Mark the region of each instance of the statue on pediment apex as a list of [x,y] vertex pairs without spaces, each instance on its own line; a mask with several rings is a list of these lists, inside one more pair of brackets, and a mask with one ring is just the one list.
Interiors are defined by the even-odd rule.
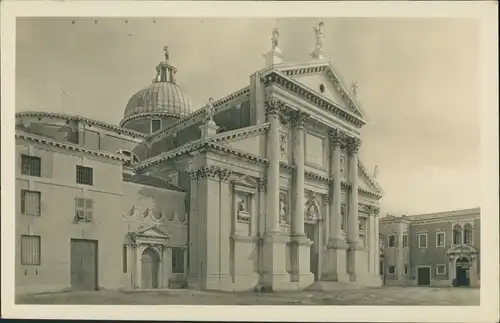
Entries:
[[279,45],[279,30],[277,27],[273,29],[272,34],[271,43],[272,41],[272,49],[275,50]]

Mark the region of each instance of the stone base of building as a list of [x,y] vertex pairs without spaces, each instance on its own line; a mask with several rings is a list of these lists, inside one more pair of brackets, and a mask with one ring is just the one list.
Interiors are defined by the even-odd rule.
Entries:
[[321,279],[325,281],[330,281],[349,282],[349,275],[347,274],[346,267],[347,256],[346,253],[347,245],[344,240],[337,239],[333,239],[328,242],[327,248],[325,254],[325,260],[326,265]]

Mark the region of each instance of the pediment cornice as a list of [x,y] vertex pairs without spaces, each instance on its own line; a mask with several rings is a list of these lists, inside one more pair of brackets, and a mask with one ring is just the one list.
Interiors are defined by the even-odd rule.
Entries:
[[272,71],[267,75],[261,78],[262,83],[266,86],[273,84],[275,84],[287,91],[291,92],[319,108],[336,116],[358,128],[360,128],[366,124],[361,115],[356,115],[355,113],[347,111],[326,97],[318,95],[315,91],[289,78],[281,73],[276,71]]

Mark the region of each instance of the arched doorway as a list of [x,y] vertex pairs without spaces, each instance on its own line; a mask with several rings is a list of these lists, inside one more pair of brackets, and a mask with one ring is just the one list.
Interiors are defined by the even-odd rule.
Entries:
[[158,288],[158,273],[159,261],[158,256],[155,251],[150,248],[146,248],[142,253],[141,262],[141,287],[144,289],[149,289]]
[[470,262],[468,258],[463,256],[461,257],[456,259],[456,285],[459,286],[469,286],[470,284]]

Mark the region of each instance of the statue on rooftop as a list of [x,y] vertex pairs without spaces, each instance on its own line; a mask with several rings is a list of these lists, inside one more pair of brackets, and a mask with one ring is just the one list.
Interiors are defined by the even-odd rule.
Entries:
[[169,59],[169,53],[168,46],[164,46],[164,48],[165,54],[164,52],[165,58],[165,63],[168,63]]
[[279,30],[277,27],[273,29],[272,34],[272,39],[271,37],[272,44],[272,48],[273,50],[278,47],[279,43]]
[[215,112],[215,108],[213,104],[213,100],[211,97],[208,99],[208,103],[205,108],[206,117],[206,121],[212,121],[213,123],[213,119]]
[[319,21],[316,27],[314,27],[315,34],[316,40],[316,51],[318,52],[322,51],[323,46],[324,42],[324,37],[323,28],[324,24],[323,21]]

